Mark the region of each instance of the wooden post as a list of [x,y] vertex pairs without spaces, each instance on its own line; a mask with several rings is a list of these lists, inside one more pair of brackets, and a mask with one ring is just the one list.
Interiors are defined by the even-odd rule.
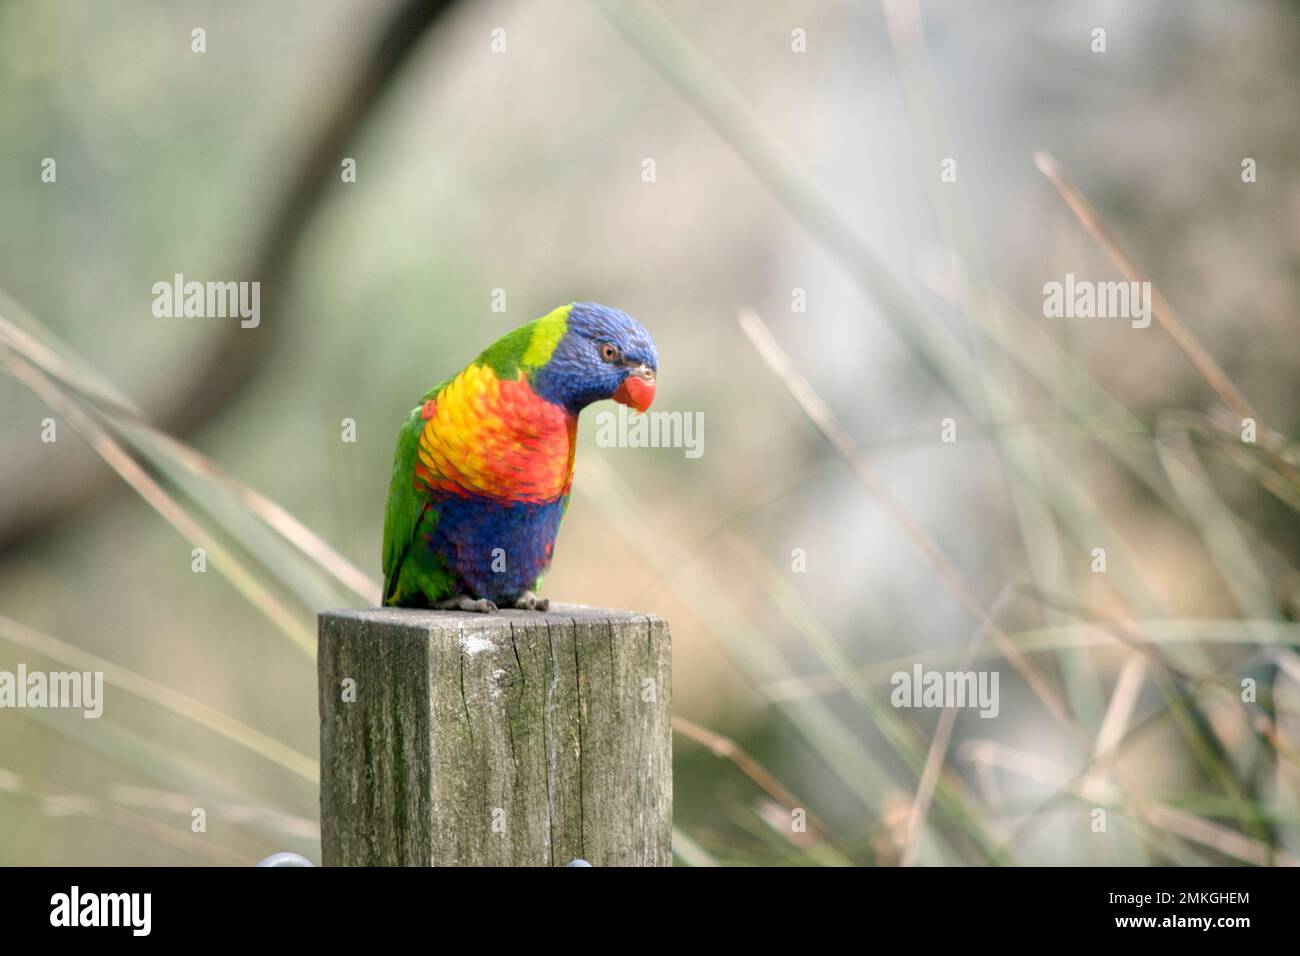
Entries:
[[553,605],[549,612],[503,611],[493,615],[389,608],[333,611],[320,614],[318,667],[321,732],[321,828],[324,865],[565,865],[582,858],[594,865],[671,865],[671,649],[667,625],[659,617],[597,608]]

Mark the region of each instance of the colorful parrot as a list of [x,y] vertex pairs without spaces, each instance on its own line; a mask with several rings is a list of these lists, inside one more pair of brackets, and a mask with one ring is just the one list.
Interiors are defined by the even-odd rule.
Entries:
[[567,508],[573,478],[578,415],[588,404],[607,397],[644,413],[655,395],[658,355],[649,333],[626,313],[595,303],[572,303],[507,333],[460,372],[430,389],[408,416],[399,433],[385,518],[383,549],[384,604],[494,613],[499,605],[546,611],[550,601],[535,594],[551,561],[559,524]]

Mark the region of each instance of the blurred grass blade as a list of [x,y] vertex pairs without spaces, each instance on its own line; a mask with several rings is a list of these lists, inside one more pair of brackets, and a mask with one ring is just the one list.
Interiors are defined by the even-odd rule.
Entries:
[[[920,364],[932,373],[937,381],[977,414],[996,398],[999,408],[1006,401],[996,380],[979,374],[969,350],[921,308],[871,252],[833,203],[802,174],[782,149],[763,129],[748,106],[658,10],[644,3],[594,0],[596,7],[628,41],[699,112],[815,240],[821,243],[853,278]],[[1114,571],[1110,581],[1143,617],[1165,613],[1142,565],[1112,523],[1106,520],[1071,470],[1060,463],[1046,446],[1041,446],[1038,463],[1020,452],[1007,458],[1022,486],[1041,495],[1049,486],[1055,493],[1047,500],[1078,542],[1105,547]],[[1027,373],[1037,378],[1043,374],[1031,355],[1010,351]],[[999,324],[983,322],[984,309],[973,310],[981,334],[996,338]]]
[[670,85],[692,105],[815,240],[822,243],[879,307],[880,313],[939,384],[970,404],[977,391],[968,351],[951,333],[921,311],[841,214],[835,203],[803,174],[783,148],[763,130],[752,109],[687,42],[662,13],[641,0],[592,0],[597,9]]
[[[957,716],[957,708],[951,704],[943,708],[931,743],[912,804],[904,833],[900,866],[909,867],[916,864],[924,831],[923,827],[932,800],[939,785]],[[962,670],[970,671],[975,657],[988,635],[988,628],[982,625],[976,631],[962,665]],[[1014,590],[1008,586],[997,596],[990,609],[994,619],[999,618],[1015,596]]]
[[43,813],[50,817],[83,817],[102,821],[126,830],[136,835],[203,860],[211,864],[230,866],[253,866],[257,859],[228,849],[213,841],[194,834],[187,827],[182,829],[161,823],[151,817],[126,809],[88,795],[0,768],[0,790],[38,800]]
[[684,864],[691,867],[719,867],[721,864],[682,829],[674,825],[672,840],[672,851],[674,856]]
[[[254,798],[232,785],[227,772],[212,768],[187,754],[183,755],[124,727],[106,713],[95,721],[95,734],[85,734],[84,718],[79,714],[72,716],[65,711],[29,709],[21,711],[24,717],[59,735],[76,747],[94,754],[120,768],[133,779],[141,779],[159,785],[205,795],[195,798],[190,808],[218,803],[250,807],[248,822],[232,824],[237,830],[249,832],[263,844],[264,855],[279,847],[284,838],[298,841],[298,851],[311,858],[319,857],[319,825],[315,819],[269,808],[255,808]],[[303,804],[305,811],[319,813],[318,787],[301,787],[287,795],[315,794]],[[312,838],[307,838],[301,824],[277,826],[279,820],[309,822],[315,829]],[[210,751],[195,747],[195,751],[211,761]]]
[[32,316],[2,288],[0,288],[0,343],[19,353],[57,379],[67,384],[75,383],[82,395],[99,405],[125,415],[143,415],[140,409],[86,362],[81,359],[70,346],[55,337],[51,331]]
[[672,719],[673,731],[709,749],[715,756],[729,761],[758,787],[788,811],[804,807],[809,827],[823,840],[832,842],[833,838],[827,828],[811,810],[807,810],[807,803],[800,800],[735,741],[714,732],[682,717],[678,716]]
[[[872,688],[854,681],[855,671],[853,663],[816,613],[789,583],[785,580],[750,546],[734,535],[727,534],[726,543],[752,571],[756,580],[762,581],[768,594],[792,625],[796,628],[871,719],[877,730],[917,775],[924,782],[927,763],[920,737]],[[963,826],[990,857],[997,854],[997,841],[990,833],[975,805],[975,801],[958,779],[939,773],[940,767],[931,771],[935,778],[927,785],[937,789],[940,806],[945,813]],[[919,847],[921,835],[918,831],[914,847]]]
[[102,672],[107,683],[246,748],[294,775],[316,785],[319,781],[319,764],[309,757],[209,706],[135,672],[0,615],[0,638],[78,671]]
[[[1133,621],[1139,640],[1168,647],[1184,643],[1239,645],[1300,649],[1300,623],[1227,619],[1179,619],[1174,621],[1144,620]],[[1008,637],[1024,654],[1064,647],[1118,648],[1125,645],[1105,628],[1085,621],[1080,624],[1042,626],[1009,632]],[[869,685],[885,685],[892,674],[917,662],[927,666],[940,666],[958,663],[965,650],[964,645],[950,645],[899,658],[882,661],[856,671],[853,682]],[[787,680],[764,687],[765,693],[776,698],[837,693],[843,689],[840,677],[833,673]],[[995,648],[984,646],[977,651],[976,662],[1000,654]]]
[[1166,413],[1159,418],[1156,431],[1156,446],[1160,460],[1191,521],[1203,538],[1206,552],[1245,617],[1249,619],[1268,619],[1277,616],[1277,607],[1266,579],[1237,524],[1237,519],[1218,496],[1195,453],[1187,426],[1180,416]]
[[190,543],[204,548],[212,560],[213,566],[279,629],[292,643],[309,656],[315,655],[315,634],[258,580],[238,559],[195,520],[85,411],[36,368],[8,349],[2,349],[0,354],[15,376],[26,384],[70,425],[131,487]]
[[[306,557],[347,589],[373,604],[380,603],[380,585],[341,555],[323,539],[276,502],[228,474],[210,458],[152,425],[139,411],[96,374],[86,374],[84,366],[70,350],[56,351],[54,346],[43,344],[0,314],[0,345],[6,345],[88,403],[138,452],[161,466],[177,464],[190,474],[218,486]],[[28,324],[42,329],[34,318],[28,318]],[[268,567],[276,567],[277,562],[267,562]]]
[[[1256,866],[1278,865],[1291,866],[1300,865],[1300,860],[1278,853],[1265,844],[1225,827],[1181,810],[1160,805],[1150,800],[1139,800],[1130,796],[1126,801],[1129,812],[1147,825],[1159,828],[1228,856]],[[1103,794],[1085,786],[1074,786],[1062,770],[1047,760],[991,741],[971,741],[964,748],[974,759],[1006,770],[1045,786],[1055,788],[1078,798],[1088,806],[1105,805]]]
[[744,309],[739,315],[740,324],[758,352],[814,425],[862,485],[896,525],[910,544],[934,570],[944,586],[976,621],[987,628],[1000,649],[1044,705],[1060,721],[1069,725],[1071,718],[1060,696],[1034,669],[1013,645],[1008,642],[1001,628],[961,574],[923,530],[913,522],[900,503],[867,465],[850,436],[777,342],[756,312]]
[[350,562],[318,535],[276,502],[228,474],[212,460],[191,447],[142,421],[127,425],[128,430],[142,433],[193,474],[209,479],[227,491],[241,504],[346,588],[370,603],[378,605],[382,598],[380,584]]
[[[1226,406],[1239,416],[1258,419],[1258,415],[1247,400],[1153,284],[1151,305],[1152,314],[1187,357],[1195,369],[1219,396]],[[1120,270],[1127,281],[1138,283],[1147,281],[1121,247],[1116,239],[1102,223],[1095,210],[1079,190],[1068,180],[1051,154],[1045,151],[1035,153],[1035,163],[1042,174],[1053,186],[1086,230],[1098,243]]]
[[[951,259],[955,281],[950,284],[975,331],[973,355],[987,414],[992,420],[1004,420],[1034,402],[1025,380],[1015,375],[1015,362],[1024,360],[1002,343],[1019,337],[1024,321],[1012,332],[1008,330],[1010,317],[990,292],[992,286],[975,219],[961,182],[945,183],[933,175],[922,177],[945,246]],[[1055,452],[1044,436],[1036,432],[998,432],[992,434],[992,446],[1001,459],[1001,474],[1014,510],[1028,572],[1039,586],[1057,593],[1071,592],[1070,548],[1051,513],[1066,503],[1051,501],[1043,461]],[[920,0],[883,0],[882,8],[919,154],[925,168],[936,169],[948,157],[960,155],[947,130],[928,51]],[[1084,732],[1095,735],[1101,716],[1101,683],[1088,653],[1063,649],[1057,655],[1065,697]],[[1072,375],[1040,379],[1063,409],[1081,404]],[[1079,441],[1072,441],[1057,453],[1067,469],[1081,474]],[[1074,527],[1093,528],[1084,535],[1096,539],[1095,525],[1087,509],[1073,512]],[[1047,611],[1050,623],[1065,624],[1069,618]],[[1031,356],[1027,363],[1030,370],[1038,364]]]
[[320,829],[317,821],[284,813],[259,806],[229,802],[207,795],[187,794],[171,791],[119,784],[109,786],[108,795],[112,801],[120,805],[164,812],[190,818],[195,807],[203,807],[210,818],[232,826],[261,828],[283,837],[308,842],[320,841]]
[[[704,629],[736,662],[759,689],[794,676],[791,664],[774,641],[767,637],[716,582],[706,563],[677,564],[674,573],[662,578]],[[770,699],[799,735],[865,806],[879,814],[885,795],[898,790],[889,773],[852,733],[834,711],[815,699]],[[608,465],[599,456],[584,460],[582,482],[574,488],[595,506],[610,528],[634,545],[649,569],[661,565],[664,555],[682,550],[663,521],[657,521],[638,498],[626,490]],[[933,845],[942,860],[956,862],[955,850],[937,834]],[[642,529],[655,526],[657,533],[648,539]]]

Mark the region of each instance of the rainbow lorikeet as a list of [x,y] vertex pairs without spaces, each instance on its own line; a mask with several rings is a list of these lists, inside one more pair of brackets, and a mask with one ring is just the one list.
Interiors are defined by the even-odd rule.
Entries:
[[626,313],[594,303],[573,303],[507,333],[461,371],[430,389],[408,416],[399,433],[386,512],[383,544],[384,604],[493,612],[500,605],[546,611],[550,601],[535,595],[551,560],[560,522],[567,508],[573,479],[577,422],[580,411],[594,401],[610,398],[643,412],[651,406],[655,394],[658,355],[649,333]]

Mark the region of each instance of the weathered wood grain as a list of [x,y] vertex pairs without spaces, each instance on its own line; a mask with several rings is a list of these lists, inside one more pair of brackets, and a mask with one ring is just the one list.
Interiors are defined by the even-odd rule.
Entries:
[[[671,865],[671,655],[669,631],[661,618],[628,612],[562,605],[545,612],[506,611],[493,615],[399,609],[340,610],[320,614],[318,666],[321,727],[321,815],[323,862],[327,865],[565,865],[577,857],[598,865]],[[355,701],[345,699],[348,679],[355,682]]]

